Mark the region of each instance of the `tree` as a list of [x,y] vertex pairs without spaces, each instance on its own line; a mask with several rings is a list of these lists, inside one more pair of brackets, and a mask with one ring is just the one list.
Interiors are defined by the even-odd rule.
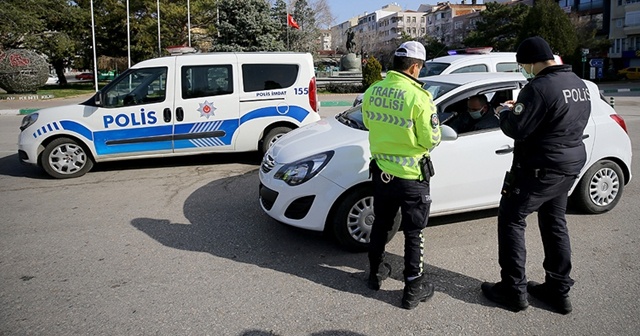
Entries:
[[291,29],[289,32],[289,49],[293,51],[314,53],[317,48],[317,41],[320,36],[319,28],[316,26],[315,13],[311,8],[306,0],[298,0],[294,2],[292,14],[301,29]]
[[521,41],[529,37],[535,36],[539,36],[545,39],[549,44],[553,51],[561,56],[570,56],[576,51],[578,44],[576,31],[569,18],[563,10],[553,0],[538,0],[534,5],[529,12],[524,21],[523,29],[520,32],[519,40]]
[[64,67],[70,64],[84,40],[85,32],[84,28],[88,17],[76,3],[71,3],[65,0],[6,0],[0,8],[0,49],[16,48],[31,49],[46,56],[49,62],[54,68],[59,78],[59,82],[62,86],[67,83],[64,73]]
[[371,56],[367,60],[366,65],[363,70],[363,78],[362,82],[363,86],[363,90],[367,89],[373,84],[378,81],[382,80],[381,71],[382,71],[382,67],[375,57]]
[[475,27],[464,41],[464,44],[469,47],[477,47],[492,46],[494,51],[515,51],[520,41],[519,32],[523,29],[524,21],[530,10],[529,6],[522,4],[508,5],[495,2],[486,2],[486,9],[480,12],[480,18]]
[[279,38],[281,27],[279,23],[272,19],[272,13],[270,10],[268,1],[262,0],[247,0],[243,1],[227,0],[220,0],[218,4],[220,19],[218,30],[220,35],[214,38],[215,42],[213,46],[213,51],[279,51],[284,50],[284,42]]

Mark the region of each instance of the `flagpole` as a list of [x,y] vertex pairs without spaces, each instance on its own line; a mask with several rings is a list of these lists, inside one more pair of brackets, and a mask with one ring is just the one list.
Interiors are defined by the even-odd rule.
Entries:
[[93,53],[94,67],[93,71],[94,75],[94,81],[96,93],[98,90],[98,85],[97,64],[96,43],[95,32],[94,11],[93,4],[93,0],[90,1],[91,11],[91,17],[92,35]]
[[162,56],[161,44],[160,25],[160,0],[157,0],[157,10],[158,28],[158,37],[159,57]]
[[128,60],[128,68],[132,67],[131,66],[131,59],[130,40],[130,17],[129,10],[130,12],[129,5],[129,0],[126,1],[127,13],[127,40]]

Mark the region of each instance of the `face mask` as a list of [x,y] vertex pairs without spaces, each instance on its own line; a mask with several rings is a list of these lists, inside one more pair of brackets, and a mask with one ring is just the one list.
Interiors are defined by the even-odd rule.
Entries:
[[474,119],[479,119],[482,115],[482,109],[481,109],[477,111],[469,111],[470,116]]
[[533,64],[531,67],[531,73],[527,72],[525,69],[524,65],[520,67],[520,70],[523,75],[526,79],[531,79],[535,77],[535,75],[533,73]]

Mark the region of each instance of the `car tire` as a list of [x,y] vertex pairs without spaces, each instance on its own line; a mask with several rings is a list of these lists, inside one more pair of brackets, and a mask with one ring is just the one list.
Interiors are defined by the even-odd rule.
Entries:
[[614,208],[622,196],[624,188],[624,176],[622,170],[618,164],[609,160],[602,160],[597,162],[588,169],[576,187],[572,195],[577,207],[587,213],[596,214],[606,212]]
[[281,137],[285,134],[291,131],[292,129],[288,127],[280,126],[281,127],[276,127],[268,131],[262,140],[260,149],[263,154],[267,152],[270,147]]
[[75,140],[68,138],[62,137],[54,140],[47,145],[41,155],[41,165],[45,172],[51,176],[58,179],[72,178],[79,177],[85,174],[93,167],[94,163],[86,148]]
[[[374,219],[373,204],[373,190],[371,185],[360,187],[350,191],[345,196],[338,200],[337,206],[331,220],[331,224],[332,234],[339,244],[350,251],[357,252],[367,251],[369,242],[372,224]],[[394,225],[387,238],[387,243],[394,237],[400,227],[401,217],[399,212],[394,220]]]

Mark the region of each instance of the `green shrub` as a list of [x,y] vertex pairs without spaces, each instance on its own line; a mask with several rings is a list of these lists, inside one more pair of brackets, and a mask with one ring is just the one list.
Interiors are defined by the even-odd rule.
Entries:
[[324,88],[325,91],[331,93],[360,93],[364,92],[363,88],[361,84],[350,84],[332,83],[328,83]]
[[381,74],[382,68],[380,64],[375,57],[371,56],[367,60],[366,65],[363,70],[363,77],[362,84],[365,91],[369,87],[376,82],[382,80],[382,76]]

